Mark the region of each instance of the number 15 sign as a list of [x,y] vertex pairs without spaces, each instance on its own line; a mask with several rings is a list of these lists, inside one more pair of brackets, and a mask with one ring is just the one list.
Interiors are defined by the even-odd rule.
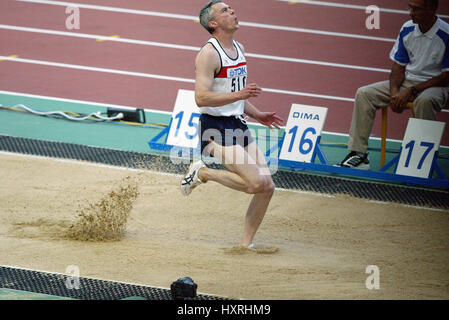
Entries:
[[198,148],[199,137],[198,132],[200,113],[199,108],[196,104],[194,95],[194,91],[179,89],[174,109],[172,115],[171,124],[167,139],[166,144],[176,146],[183,147]]
[[279,157],[280,159],[301,162],[311,162],[318,137],[321,135],[321,131],[324,124],[328,108],[296,104],[292,104],[285,131],[284,139]]

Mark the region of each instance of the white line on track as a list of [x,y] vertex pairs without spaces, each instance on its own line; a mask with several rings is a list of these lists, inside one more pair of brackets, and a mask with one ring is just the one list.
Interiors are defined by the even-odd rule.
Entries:
[[[198,19],[198,16],[185,15],[161,12],[140,10],[122,8],[106,6],[92,5],[79,3],[58,1],[36,0],[15,0],[18,1],[50,5],[65,6],[65,7],[69,6],[87,9],[122,13],[170,18],[194,21]],[[245,26],[257,28],[306,33],[330,36],[352,38],[377,41],[393,42],[396,40],[391,38],[369,36],[357,34],[343,33],[312,29],[301,28],[258,23],[241,21],[238,23],[242,26]]]
[[[115,69],[103,68],[71,64],[40,60],[27,59],[4,56],[0,56],[3,61],[9,61],[19,63],[23,63],[63,68],[97,72],[115,74],[138,77],[151,78],[160,80],[164,80],[188,83],[195,83],[194,79],[153,74],[120,70]],[[323,99],[354,102],[354,98],[349,98],[336,96],[317,94],[295,91],[267,88],[262,88],[263,91],[268,92],[289,95],[303,96]]]
[[[317,65],[342,68],[377,72],[390,73],[390,69],[385,69],[361,66],[328,62],[322,61],[303,59],[269,55],[252,53],[245,53],[245,57],[250,57],[262,59],[298,63]],[[6,25],[0,24],[0,29],[45,34],[90,39],[107,38],[105,35],[85,34],[86,33],[68,32],[55,30]],[[140,45],[153,46],[174,49],[193,51],[198,52],[201,48],[199,47],[182,45],[149,41],[123,38],[108,38],[108,41],[113,42],[126,43]]]
[[63,63],[49,61],[28,59],[7,57],[8,56],[0,56],[0,59],[14,62],[41,65],[56,67],[89,71],[117,74],[122,75],[139,77],[152,78],[160,80],[166,80],[173,81],[190,83],[194,83],[196,81],[194,79],[184,78],[180,77],[168,76],[153,74],[138,72],[127,71],[115,69],[104,68],[88,66],[78,65]]
[[[277,1],[285,2],[301,4],[315,5],[320,6],[334,7],[350,9],[356,9],[366,11],[367,6],[357,5],[343,3],[329,2],[324,1],[296,0],[279,0]],[[407,10],[402,10],[386,8],[379,8],[380,13],[381,12],[391,13],[404,14],[409,15],[409,11]],[[447,15],[439,15],[439,17],[445,18],[449,18],[449,16]]]
[[[8,61],[40,65],[73,69],[88,71],[117,74],[129,76],[152,78],[162,80],[190,83],[194,83],[195,79],[184,78],[180,77],[168,76],[153,74],[120,70],[115,69],[103,68],[79,65],[70,64],[39,60],[27,59],[4,56],[0,56],[0,59],[4,61]],[[343,97],[310,93],[288,90],[269,88],[262,88],[262,91],[280,94],[300,96],[322,99],[342,101],[350,102],[354,102],[354,98]],[[449,113],[449,109],[442,109],[440,112]]]

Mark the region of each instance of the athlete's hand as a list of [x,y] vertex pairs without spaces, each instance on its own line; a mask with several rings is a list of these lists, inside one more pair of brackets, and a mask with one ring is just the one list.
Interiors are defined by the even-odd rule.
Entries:
[[280,126],[284,125],[284,121],[281,117],[277,116],[275,112],[260,112],[257,117],[256,120],[262,124],[268,126],[272,131],[274,125],[277,129],[280,129]]
[[244,100],[248,99],[252,97],[256,97],[261,93],[262,89],[255,83],[250,83],[252,84],[248,84],[244,89],[239,92],[242,96],[242,100]]

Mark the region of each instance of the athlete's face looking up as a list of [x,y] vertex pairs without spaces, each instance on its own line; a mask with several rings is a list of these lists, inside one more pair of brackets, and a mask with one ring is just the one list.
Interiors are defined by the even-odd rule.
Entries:
[[237,17],[234,10],[228,5],[222,2],[213,5],[212,7],[214,10],[214,15],[215,17],[214,22],[217,24],[213,26],[214,28],[219,27],[220,27],[225,30],[235,30],[239,28],[238,21]]

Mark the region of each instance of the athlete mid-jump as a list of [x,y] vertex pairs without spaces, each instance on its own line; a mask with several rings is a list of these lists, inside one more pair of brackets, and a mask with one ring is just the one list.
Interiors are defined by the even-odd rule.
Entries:
[[273,112],[262,112],[249,102],[248,98],[257,97],[261,92],[261,88],[255,83],[247,83],[248,75],[243,46],[234,40],[234,34],[239,28],[238,20],[234,10],[228,5],[220,1],[215,0],[207,3],[200,12],[200,23],[213,37],[202,47],[195,60],[196,77],[195,92],[196,103],[201,108],[200,129],[201,151],[203,155],[211,155],[218,159],[229,170],[218,170],[207,168],[202,160],[192,164],[181,182],[181,192],[185,195],[190,194],[193,188],[208,181],[215,181],[227,187],[250,194],[254,194],[246,214],[244,229],[240,244],[244,246],[253,247],[253,239],[262,221],[274,191],[275,187],[263,153],[259,149],[256,143],[249,132],[243,113],[270,128],[279,128],[285,122]]

